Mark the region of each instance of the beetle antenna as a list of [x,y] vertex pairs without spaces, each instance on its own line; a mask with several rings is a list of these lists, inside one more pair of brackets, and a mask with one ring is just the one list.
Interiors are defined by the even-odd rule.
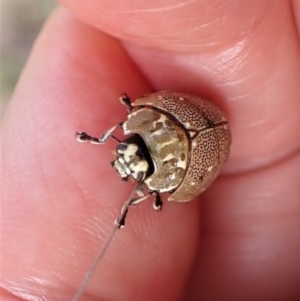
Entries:
[[104,245],[95,259],[90,266],[84,277],[76,294],[73,298],[72,301],[79,301],[84,292],[85,291],[90,279],[92,276],[98,264],[101,260],[105,254],[117,230],[125,226],[124,225],[124,224],[127,212],[128,212],[128,208],[131,204],[133,197],[135,194],[140,188],[143,182],[139,182],[133,190],[130,196],[126,202],[124,204],[121,210],[121,212],[119,216],[115,222],[115,224],[111,232]]
[[120,140],[113,135],[110,136],[117,141],[119,143],[122,141]]

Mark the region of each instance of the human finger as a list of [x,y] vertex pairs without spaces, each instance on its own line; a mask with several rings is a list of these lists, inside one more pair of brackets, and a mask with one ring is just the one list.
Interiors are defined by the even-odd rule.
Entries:
[[[100,147],[78,144],[74,136],[75,132],[83,129],[92,134],[100,136],[106,129],[126,118],[126,110],[121,110],[117,97],[124,91],[134,97],[150,91],[150,87],[118,42],[114,39],[78,21],[63,9],[59,9],[50,19],[40,36],[19,82],[2,124],[3,157],[3,203],[1,240],[5,241],[0,254],[6,259],[2,264],[1,283],[4,295],[8,292],[23,299],[41,298],[57,300],[70,300],[78,288],[91,262],[99,252],[113,227],[113,223],[130,192],[130,184],[122,182],[110,168],[111,150],[116,146],[113,140]],[[97,269],[86,292],[85,300],[109,299],[120,300],[146,299],[153,300],[176,300],[183,291],[186,277],[190,270],[195,250],[199,212],[197,203],[191,203],[184,207],[165,205],[164,214],[158,215],[151,210],[151,205],[145,203],[129,213],[125,230],[117,232],[105,257]],[[180,277],[172,277],[180,269]]]

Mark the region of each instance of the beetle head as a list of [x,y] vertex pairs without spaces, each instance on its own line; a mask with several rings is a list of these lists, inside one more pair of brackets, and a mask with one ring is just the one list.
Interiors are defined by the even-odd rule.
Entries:
[[142,138],[138,135],[134,135],[125,139],[117,145],[116,150],[117,158],[112,162],[112,166],[114,166],[122,179],[126,181],[130,177],[139,182],[143,181],[154,172],[154,167],[153,162],[146,145]]

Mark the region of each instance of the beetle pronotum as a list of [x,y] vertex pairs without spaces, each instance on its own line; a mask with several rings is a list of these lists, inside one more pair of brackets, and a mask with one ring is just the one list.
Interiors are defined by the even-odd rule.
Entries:
[[[132,103],[125,93],[120,98],[121,103],[126,106],[129,112],[127,120],[110,128],[99,139],[82,132],[75,133],[79,142],[90,142],[94,144],[103,144],[111,137],[118,141],[116,149],[116,157],[111,163],[123,180],[133,179],[137,184],[131,195],[124,205],[115,223],[115,227],[103,248],[87,273],[73,301],[79,300],[95,267],[105,252],[116,230],[125,225],[125,219],[129,206],[134,206],[153,195],[154,199],[153,206],[155,210],[160,211],[162,207],[161,193],[169,193],[168,201],[184,202],[190,201],[209,187],[212,182],[218,175],[223,165],[228,158],[231,141],[231,135],[228,123],[222,111],[212,103],[200,97],[181,93],[172,93],[164,91],[145,95],[137,99]],[[119,126],[123,131],[124,135],[128,137],[121,141],[112,135]],[[148,189],[148,193],[144,196],[143,189],[145,185]]]

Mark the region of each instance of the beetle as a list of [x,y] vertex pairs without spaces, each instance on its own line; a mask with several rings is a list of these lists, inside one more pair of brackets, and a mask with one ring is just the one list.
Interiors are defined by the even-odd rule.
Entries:
[[[190,201],[207,189],[220,172],[229,155],[231,140],[231,134],[228,122],[224,114],[216,105],[201,97],[187,94],[162,91],[144,95],[132,102],[126,94],[121,95],[120,100],[129,112],[127,120],[110,128],[99,138],[90,136],[84,132],[77,132],[76,135],[79,142],[90,142],[94,144],[103,144],[111,137],[118,141],[115,158],[111,163],[123,181],[127,181],[129,177],[138,183],[127,203],[123,208],[120,216],[116,221],[118,228],[123,227],[125,223],[125,217],[129,206],[134,206],[148,198],[150,194],[154,196],[153,208],[159,212],[163,206],[160,193],[169,193],[168,201],[185,202]],[[118,127],[122,128],[124,136],[129,136],[121,141],[112,134]],[[146,185],[148,193],[144,194],[143,189]]]

